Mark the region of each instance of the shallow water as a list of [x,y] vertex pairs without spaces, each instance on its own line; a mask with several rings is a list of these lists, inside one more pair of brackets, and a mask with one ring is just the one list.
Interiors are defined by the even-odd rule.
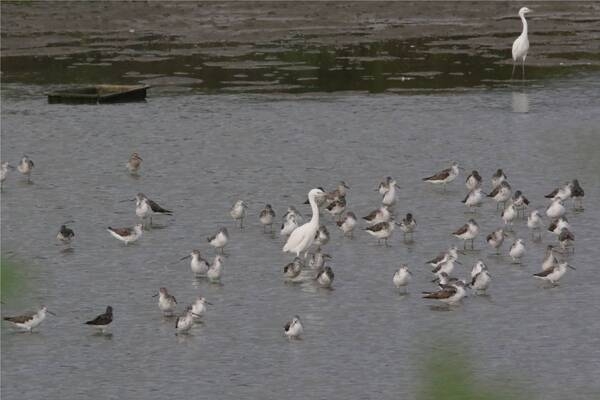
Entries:
[[[47,87],[4,84],[2,98],[2,159],[15,163],[24,152],[36,162],[31,186],[13,172],[2,192],[2,253],[24,262],[27,288],[18,299],[4,299],[3,317],[44,303],[59,316],[48,318],[35,334],[18,334],[2,323],[2,396],[7,399],[90,398],[101,388],[104,398],[190,397],[209,398],[412,398],[418,392],[425,360],[440,350],[460,345],[473,364],[475,381],[488,386],[510,387],[539,399],[588,398],[599,394],[600,344],[596,298],[600,295],[596,277],[598,209],[600,154],[597,105],[598,77],[582,75],[571,80],[502,89],[409,95],[356,93],[296,95],[171,95],[152,91],[146,103],[97,106],[48,105],[43,95]],[[578,269],[567,273],[557,288],[545,289],[530,275],[539,270],[545,246],[556,238],[547,233],[542,243],[531,243],[523,220],[514,226],[518,236],[526,238],[528,250],[522,266],[512,266],[506,258],[493,257],[483,238],[502,223],[490,201],[475,216],[483,231],[475,242],[479,251],[462,256],[455,274],[466,277],[474,260],[484,257],[493,277],[488,296],[471,296],[449,312],[438,312],[419,293],[434,288],[425,261],[458,241],[449,234],[469,218],[460,202],[465,193],[464,174],[444,192],[419,180],[453,161],[457,160],[468,170],[478,168],[487,187],[495,169],[504,168],[514,189],[522,189],[536,207],[545,207],[544,194],[565,181],[577,177],[586,191],[586,211],[568,215],[576,237],[576,252],[569,260]],[[293,285],[283,283],[282,268],[292,257],[281,252],[282,239],[263,234],[256,215],[266,202],[273,204],[279,218],[290,204],[300,208],[308,190],[316,185],[330,188],[342,178],[350,185],[349,209],[362,216],[378,206],[380,197],[373,189],[388,174],[400,182],[397,213],[413,212],[420,226],[413,245],[405,245],[398,231],[387,249],[361,231],[354,240],[343,239],[328,216],[324,217],[333,238],[325,249],[334,257],[331,264],[336,275],[332,291],[315,289],[311,284]],[[221,226],[228,226],[231,235],[222,286],[194,281],[187,263],[172,264],[194,247],[213,257],[205,238]],[[179,301],[179,310],[200,292],[212,303],[204,322],[188,336],[174,336],[174,321],[162,317],[152,296],[160,286],[167,286]],[[136,221],[133,203],[122,202],[141,190],[176,215],[154,219],[159,227],[147,232],[138,243],[125,247],[108,235],[105,226],[129,226]],[[110,336],[96,336],[83,323],[111,304],[116,312]],[[405,297],[397,294],[390,279],[400,263],[407,263],[415,276]],[[235,230],[227,210],[240,197],[250,204],[248,228]],[[77,236],[71,253],[63,253],[54,238],[61,223],[71,219]],[[283,336],[283,324],[296,313],[305,323],[305,339],[289,343]],[[123,167],[132,150],[145,158],[139,179],[133,179]]]

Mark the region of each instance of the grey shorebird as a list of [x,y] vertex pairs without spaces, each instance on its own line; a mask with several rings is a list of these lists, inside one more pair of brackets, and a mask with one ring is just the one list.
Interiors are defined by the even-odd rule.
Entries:
[[115,238],[123,242],[127,245],[138,240],[142,236],[143,232],[143,224],[137,224],[133,227],[115,228],[109,226],[107,229],[110,234]]
[[475,249],[474,248],[474,239],[479,232],[479,227],[474,219],[469,219],[467,223],[452,233],[456,237],[464,241],[464,249],[466,249],[466,242],[471,240],[471,250]]
[[33,170],[34,166],[34,162],[26,155],[24,155],[21,159],[17,167],[17,170],[27,178],[27,182],[31,184],[31,174]]
[[162,207],[154,201],[149,198],[141,192],[137,194],[135,199],[136,203],[136,215],[143,221],[149,218],[150,226],[152,226],[152,216],[155,214],[172,215],[173,212]]
[[167,289],[165,287],[161,287],[158,293],[152,296],[154,297],[158,297],[158,306],[165,316],[172,316],[176,308],[177,304],[177,300],[173,295],[169,294]]
[[421,179],[424,181],[437,185],[442,184],[445,192],[446,189],[446,185],[456,179],[460,172],[460,169],[462,169],[457,162],[453,162],[451,167],[447,168],[428,177]]
[[95,318],[84,323],[98,329],[100,329],[103,334],[109,325],[113,322],[113,310],[111,306],[107,306],[106,311]]
[[137,174],[141,166],[141,164],[143,160],[139,155],[137,152],[133,152],[130,157],[126,165],[127,168],[131,174]]
[[273,230],[273,222],[275,218],[276,215],[270,204],[266,204],[264,209],[260,211],[259,218],[260,222],[263,226],[263,232],[267,231],[266,230],[266,227],[269,226],[271,234]]
[[246,203],[245,202],[241,200],[237,200],[233,206],[231,207],[230,212],[231,217],[233,218],[235,222],[240,221],[240,229],[243,229],[243,225],[246,214],[246,211],[248,207]]
[[224,249],[227,244],[229,240],[229,236],[227,228],[223,227],[218,230],[216,234],[207,238],[207,240],[211,246],[212,246],[218,251],[222,254],[224,254]]
[[284,328],[284,332],[286,336],[290,339],[299,339],[303,332],[303,327],[299,316],[296,315],[289,321],[285,324]]
[[47,314],[56,315],[49,310],[48,310],[46,306],[42,306],[37,312],[27,313],[21,315],[10,317],[5,317],[2,319],[11,323],[15,326],[28,332],[32,332],[34,328],[43,322]]

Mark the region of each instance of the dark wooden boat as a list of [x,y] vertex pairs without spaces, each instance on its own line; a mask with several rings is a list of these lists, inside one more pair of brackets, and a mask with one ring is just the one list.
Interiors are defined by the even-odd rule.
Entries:
[[146,97],[146,92],[149,86],[143,85],[109,85],[104,84],[98,85],[61,90],[49,93],[48,98],[49,103],[72,103],[81,104],[79,103],[94,104],[112,103],[127,102],[144,101]]

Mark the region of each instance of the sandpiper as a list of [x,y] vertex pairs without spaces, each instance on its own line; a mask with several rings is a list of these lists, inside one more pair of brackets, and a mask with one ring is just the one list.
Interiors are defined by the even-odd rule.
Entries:
[[520,190],[516,190],[513,196],[512,201],[518,212],[522,212],[523,218],[524,216],[525,210],[531,202],[524,196]]
[[340,220],[336,222],[337,225],[342,232],[343,232],[344,236],[348,236],[353,237],[353,231],[357,223],[356,215],[352,212],[346,212],[344,217]]
[[435,268],[439,266],[440,264],[449,260],[450,259],[457,260],[458,258],[458,249],[456,246],[452,246],[445,252],[443,252],[434,258],[426,262],[426,263]]
[[21,160],[17,167],[17,170],[21,173],[27,177],[27,182],[31,183],[31,174],[34,167],[34,163],[28,156],[24,155]]
[[57,240],[61,241],[64,244],[68,244],[74,239],[75,235],[73,230],[69,228],[65,225],[61,225],[60,229],[57,235]]
[[431,272],[435,274],[439,277],[440,274],[443,273],[451,274],[454,269],[455,265],[455,263],[460,264],[452,255],[446,259],[438,264]]
[[464,249],[466,249],[466,242],[470,240],[471,242],[471,249],[474,250],[474,239],[479,232],[479,227],[474,219],[469,219],[468,222],[461,227],[457,230],[452,233],[455,237],[464,240]]
[[152,227],[152,215],[157,214],[172,215],[172,211],[165,209],[152,200],[142,193],[141,192],[136,195],[136,215],[143,220],[149,217],[150,225]]
[[207,238],[207,240],[211,246],[212,246],[223,254],[224,252],[224,248],[227,244],[229,239],[229,235],[227,230],[224,226],[218,230],[216,234]]
[[486,195],[481,188],[477,187],[470,191],[462,201],[468,208],[469,206],[469,212],[474,212],[474,207],[478,207],[482,204],[484,199]]
[[487,270],[487,265],[482,261],[484,260],[478,259],[474,264],[471,271],[471,278],[473,278],[478,274],[484,270]]
[[316,233],[315,234],[314,241],[313,243],[318,246],[322,246],[328,243],[330,238],[330,235],[328,230],[325,225],[320,225]]
[[380,244],[383,238],[386,248],[388,245],[387,240],[392,234],[394,229],[395,223],[392,221],[388,222],[381,222],[371,226],[365,228],[366,232],[378,239],[378,244]]
[[321,247],[317,247],[316,251],[310,255],[308,264],[309,268],[314,269],[320,269],[324,266],[326,258],[327,259],[331,259],[331,255],[322,253]]
[[482,183],[482,178],[477,170],[473,170],[472,172],[467,178],[465,182],[466,187],[469,191],[473,191],[475,189],[480,187]]
[[158,306],[165,316],[171,316],[176,308],[177,303],[176,299],[173,295],[169,294],[165,287],[161,287],[158,294],[156,294],[152,297],[159,297],[158,302]]
[[383,206],[371,212],[363,218],[368,223],[373,225],[382,222],[389,222],[392,216],[387,206]]
[[559,242],[561,247],[563,251],[567,251],[567,248],[571,248],[574,253],[574,245],[575,237],[573,233],[567,228],[562,228],[562,229],[558,237]]
[[557,196],[553,200],[551,204],[546,208],[546,214],[549,218],[553,219],[557,219],[565,215],[566,211],[561,198]]
[[334,201],[346,196],[347,192],[350,188],[344,181],[340,181],[337,186],[335,190],[332,191],[327,193],[326,196],[327,200]]
[[442,289],[438,291],[434,292],[423,292],[424,295],[423,298],[430,299],[435,299],[440,301],[448,305],[453,305],[458,303],[466,294],[464,287],[465,286],[462,281],[458,280],[448,285],[443,285]]
[[176,334],[185,334],[189,332],[192,327],[194,323],[194,315],[191,307],[187,307],[183,314],[177,317],[175,324]]
[[540,212],[537,210],[533,210],[529,215],[527,221],[527,225],[530,230],[531,230],[531,235],[533,239],[535,237],[535,233],[536,231],[539,235],[538,239],[541,240],[542,234],[541,235],[542,220]]
[[107,306],[106,311],[102,314],[98,315],[97,317],[92,320],[85,322],[85,324],[89,325],[97,329],[100,329],[103,334],[108,326],[112,322],[113,318],[113,310],[111,306]]
[[116,228],[108,227],[107,229],[110,234],[117,239],[123,242],[127,245],[128,244],[136,241],[142,236],[143,232],[143,224],[137,224],[133,227]]
[[237,200],[230,210],[230,214],[232,218],[233,218],[235,222],[240,221],[240,229],[243,229],[243,222],[246,215],[247,204],[243,201],[241,200]]
[[480,292],[484,292],[488,287],[491,281],[491,276],[487,270],[488,269],[484,269],[473,277],[470,286],[476,291]]
[[180,259],[181,262],[186,259],[191,258],[190,265],[191,271],[195,274],[199,276],[206,275],[209,268],[209,265],[206,259],[203,258],[199,250],[193,250],[190,254]]
[[382,199],[382,203],[384,206],[391,207],[396,203],[396,188],[400,188],[397,184],[396,180],[395,180],[388,176],[387,181],[387,190],[383,195]]
[[284,222],[288,219],[294,216],[298,224],[302,223],[303,218],[302,214],[293,206],[289,206],[286,213],[284,214],[283,219]]
[[289,214],[284,220],[281,227],[280,234],[282,236],[288,236],[299,226],[298,217],[296,214]]
[[572,187],[571,183],[567,182],[564,186],[554,189],[553,191],[543,197],[552,199],[559,198],[564,201],[570,198],[572,194]]
[[267,231],[266,230],[266,227],[269,226],[271,234],[273,230],[272,225],[273,227],[273,221],[276,215],[270,204],[266,204],[264,209],[260,211],[259,218],[260,222],[263,226],[263,232]]
[[496,250],[496,255],[500,253],[499,249],[503,243],[504,239],[507,235],[504,231],[503,229],[498,229],[487,236],[486,239],[487,243],[495,250]]
[[554,251],[555,251],[553,246],[552,245],[548,245],[546,250],[546,254],[544,259],[542,263],[542,270],[545,271],[550,269],[558,265],[559,261],[557,257],[555,256]]
[[393,283],[395,287],[399,289],[402,288],[406,291],[406,287],[411,280],[412,274],[408,268],[407,264],[402,264],[398,270],[395,273],[393,277]]
[[548,231],[556,235],[560,234],[563,228],[570,228],[570,225],[566,217],[563,216],[551,222],[548,228]]
[[0,186],[2,185],[5,180],[6,180],[9,169],[14,169],[14,167],[7,162],[5,162],[1,164],[0,169]]
[[301,258],[299,257],[295,257],[293,261],[285,266],[284,267],[283,269],[284,275],[287,280],[293,280],[299,276],[304,266],[304,264]]
[[284,332],[286,336],[290,339],[299,339],[303,332],[303,327],[300,321],[300,317],[296,315],[296,316],[293,317],[291,321],[287,322],[284,327]]
[[497,205],[497,211],[500,206],[500,202],[504,208],[506,201],[510,199],[512,194],[512,190],[510,184],[505,180],[499,183],[487,196],[492,198],[496,201]]
[[415,220],[411,212],[406,214],[406,215],[399,224],[400,228],[403,233],[403,238],[404,242],[407,242],[407,237],[410,237],[410,242],[414,241],[413,240],[413,234],[416,229],[417,225],[416,218]]
[[498,169],[493,175],[491,180],[492,184],[492,188],[494,189],[500,185],[503,182],[507,181],[507,178],[502,169]]
[[56,315],[54,313],[48,310],[46,306],[42,306],[41,309],[36,312],[32,313],[26,313],[18,316],[10,317],[4,317],[3,319],[11,323],[17,327],[26,331],[31,332],[37,326],[46,318],[46,314],[48,313],[52,315]]
[[347,203],[345,198],[346,197],[342,196],[332,201],[327,205],[326,209],[334,218],[339,219],[339,218],[346,208]]
[[137,174],[137,173],[141,166],[141,164],[143,160],[139,155],[137,152],[133,152],[130,157],[126,165],[127,168],[131,174]]
[[326,288],[330,288],[334,279],[334,274],[332,270],[329,266],[326,266],[318,271],[314,278],[320,287]]
[[501,214],[501,217],[504,222],[505,226],[507,225],[509,226],[509,230],[512,230],[513,221],[515,220],[518,214],[518,211],[513,202],[509,200]]
[[575,210],[579,210],[580,211],[584,209],[583,206],[583,198],[585,194],[577,179],[574,179],[571,184],[571,195],[575,204]]
[[566,262],[560,262],[560,263],[542,271],[538,273],[534,274],[534,276],[541,279],[549,282],[553,285],[557,285],[557,284],[560,279],[566,272],[567,267],[575,270],[575,268]]
[[461,168],[457,162],[453,162],[451,167],[443,170],[431,176],[421,179],[424,181],[434,184],[442,184],[445,191],[446,187],[446,184],[452,182],[459,174]]
[[520,238],[518,238],[511,246],[509,251],[509,255],[512,259],[514,264],[515,263],[521,263],[521,259],[524,254],[526,250],[524,242],[524,240]]
[[194,318],[193,319],[197,321],[198,320],[206,313],[206,305],[212,305],[212,303],[208,302],[204,297],[198,296],[194,303],[192,304],[191,309]]
[[220,282],[223,270],[223,264],[224,260],[221,255],[216,255],[213,260],[207,272],[207,276],[210,282]]

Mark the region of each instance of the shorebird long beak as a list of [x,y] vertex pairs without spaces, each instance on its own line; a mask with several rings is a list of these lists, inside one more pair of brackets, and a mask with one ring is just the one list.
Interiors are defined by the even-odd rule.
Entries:
[[158,296],[158,293],[155,294],[151,296],[153,297],[153,298]]
[[135,198],[133,199],[128,199],[119,201],[119,203],[125,202],[129,202],[137,200]]
[[310,204],[308,199],[302,204]]
[[395,184],[395,187],[399,189],[401,189],[401,187],[399,185]]
[[570,269],[576,270],[576,268],[568,264],[567,263],[567,267],[572,268]]
[[204,302],[209,305],[213,305],[213,303],[206,301]]
[[57,315],[53,312],[49,310],[46,310],[46,312],[54,316],[55,316]]
[[326,259],[333,259],[331,258],[333,257],[328,254],[323,254],[323,258]]
[[459,171],[460,170],[464,170],[463,171],[466,169],[460,166],[458,166]]
[[191,313],[192,315],[197,317],[201,317],[201,315],[195,313]]
[[15,168],[15,167],[9,164],[8,163],[7,167],[12,170],[16,169]]
[[464,265],[462,263],[457,260],[454,261],[454,262],[460,265]]
[[181,258],[179,261],[182,261],[186,259],[191,258],[191,255],[187,255],[187,256]]

